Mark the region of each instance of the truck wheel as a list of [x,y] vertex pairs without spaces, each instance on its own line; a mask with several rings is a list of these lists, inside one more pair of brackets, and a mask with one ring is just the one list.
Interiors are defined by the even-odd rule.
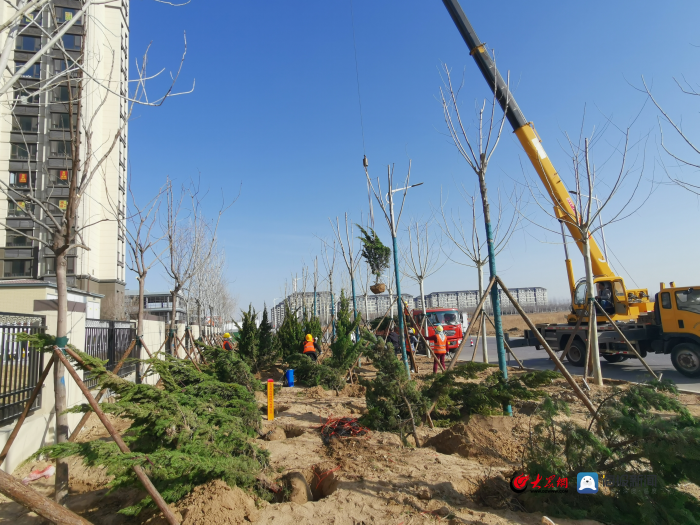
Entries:
[[579,367],[583,367],[585,363],[586,348],[583,342],[579,340],[574,340],[571,346],[567,355],[567,360],[573,365]]
[[700,347],[691,343],[681,343],[673,348],[671,355],[672,363],[676,370],[687,377],[700,377]]
[[621,355],[617,354],[619,355],[603,355],[603,358],[607,361],[611,363],[616,363],[621,362],[625,360],[625,356]]

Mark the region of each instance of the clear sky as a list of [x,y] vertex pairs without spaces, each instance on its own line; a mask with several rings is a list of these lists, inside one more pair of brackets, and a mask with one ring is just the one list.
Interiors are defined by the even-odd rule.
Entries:
[[[150,197],[168,176],[183,182],[199,174],[210,191],[210,208],[215,208],[221,195],[240,198],[226,215],[219,232],[220,246],[226,253],[230,286],[242,306],[251,302],[259,308],[282,296],[285,281],[320,254],[320,237],[331,238],[328,218],[349,213],[355,222],[368,209],[353,41],[350,0],[281,2],[191,0],[191,4],[176,8],[146,0],[131,0],[131,65],[150,42],[149,70],[176,70],[183,47],[183,32],[187,32],[187,56],[178,87],[186,91],[196,79],[194,93],[170,99],[161,108],[137,108],[129,129],[131,181],[138,197]],[[482,41],[495,51],[501,73],[510,72],[513,92],[527,119],[534,121],[550,157],[566,181],[570,162],[564,150],[564,131],[578,136],[585,107],[587,133],[609,121],[624,129],[634,121],[631,166],[641,174],[645,194],[654,191],[636,214],[605,229],[613,265],[627,281],[656,293],[660,281],[694,284],[699,279],[694,262],[700,256],[694,226],[698,212],[697,197],[669,183],[659,164],[670,159],[659,151],[658,113],[637,90],[643,74],[662,103],[700,143],[699,99],[682,95],[672,77],[700,83],[699,1],[573,2],[552,1],[487,3],[462,0],[462,6]],[[465,83],[461,93],[464,116],[472,119],[474,105],[490,93],[441,1],[353,0],[365,145],[372,177],[386,177],[386,164],[395,163],[397,175],[403,175],[412,159],[412,180],[425,185],[410,191],[403,220],[429,218],[443,191],[452,209],[459,207],[457,184],[475,188],[476,179],[447,137],[439,99],[441,63],[446,63]],[[498,258],[499,273],[511,287],[542,285],[553,299],[567,296],[563,249],[557,238],[527,221]],[[490,192],[510,192],[535,176],[508,125],[488,171]],[[476,288],[476,270],[449,263],[426,281],[426,291]],[[613,151],[621,133],[610,125],[593,156],[599,167],[600,195],[620,165]],[[552,226],[527,190],[525,213],[533,222]],[[158,272],[149,275],[148,289],[169,288]],[[387,227],[377,219],[377,231],[387,245],[390,240]],[[573,257],[577,276],[583,276],[581,257],[576,251]],[[403,291],[417,294],[417,286],[406,280]],[[156,82],[151,87],[151,97],[167,82]],[[689,180],[699,175],[687,170]]]

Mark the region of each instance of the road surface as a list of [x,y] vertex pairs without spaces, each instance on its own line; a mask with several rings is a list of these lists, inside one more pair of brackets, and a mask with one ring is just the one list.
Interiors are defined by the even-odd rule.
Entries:
[[[670,355],[656,354],[649,354],[645,359],[648,364],[654,372],[674,381],[679,389],[692,391],[700,393],[700,378],[688,378],[677,372],[671,363]],[[601,359],[601,369],[604,378],[640,382],[651,377],[641,363],[636,358],[617,363],[610,363]],[[553,369],[554,365],[550,360],[545,350],[537,350],[533,347],[522,347],[513,350],[525,367],[536,369]],[[487,337],[489,362],[498,364],[495,337]],[[460,356],[460,360],[470,360],[473,352],[473,347],[470,347],[467,340]],[[565,358],[564,362],[568,370],[574,375],[582,375],[584,368],[572,366]],[[482,356],[481,342],[479,341],[476,360],[481,362]],[[511,358],[509,366],[517,366],[516,362]]]

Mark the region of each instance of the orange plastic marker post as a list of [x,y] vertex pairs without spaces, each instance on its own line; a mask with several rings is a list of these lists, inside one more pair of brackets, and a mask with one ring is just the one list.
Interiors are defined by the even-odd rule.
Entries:
[[267,393],[268,417],[268,421],[272,421],[274,418],[274,384],[273,379],[268,379],[267,386]]

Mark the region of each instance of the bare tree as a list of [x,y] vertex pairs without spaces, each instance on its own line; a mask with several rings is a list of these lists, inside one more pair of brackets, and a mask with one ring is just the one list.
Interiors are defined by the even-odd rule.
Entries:
[[[681,124],[672,118],[656,99],[653,95],[644,78],[642,78],[643,90],[656,107],[661,114],[659,118],[660,143],[664,151],[682,166],[686,166],[692,168],[700,168],[700,147],[690,136],[688,132],[684,130]],[[666,144],[662,122],[665,121],[670,125],[681,142],[679,149],[684,145],[689,152],[683,154],[675,153]],[[664,169],[668,175],[669,179],[683,188],[693,193],[700,195],[700,184],[689,182],[676,176],[672,176],[669,172],[668,168],[664,164]],[[700,97],[700,91],[684,79],[684,84],[674,78],[675,81],[682,93],[696,97]]]
[[[613,275],[606,257],[595,241],[594,235],[610,224],[623,220],[638,211],[646,200],[634,207],[633,203],[639,192],[645,169],[645,158],[642,150],[642,165],[638,168],[628,160],[630,145],[630,128],[620,130],[621,137],[618,143],[613,145],[612,152],[601,165],[605,167],[615,156],[619,156],[619,168],[615,169],[613,176],[605,178],[602,184],[598,184],[602,176],[591,158],[591,144],[597,142],[602,136],[602,132],[593,131],[589,137],[584,136],[584,120],[577,140],[566,135],[571,161],[572,182],[575,190],[571,191],[574,200],[563,203],[555,199],[554,213],[549,211],[552,199],[528,185],[535,201],[542,211],[560,223],[565,244],[564,226],[568,227],[572,236],[581,249],[585,268],[585,305],[581,304],[582,297],[573,297],[573,305],[587,308],[589,331],[586,368],[592,359],[594,381],[599,385],[603,385],[600,365],[596,309],[594,305],[596,296],[595,277],[600,274]],[[610,294],[608,301],[612,304],[614,298],[625,294],[621,284],[619,290],[614,282],[616,288],[607,290]],[[619,194],[622,202],[617,211],[611,209],[611,204]],[[599,199],[596,194],[603,184],[605,188],[605,196]],[[606,220],[601,219],[601,214],[606,209],[608,213]],[[547,200],[547,206],[540,203],[543,198]],[[547,192],[552,192],[553,188],[546,187]],[[606,292],[602,288],[599,295]],[[554,229],[551,233],[558,234]]]
[[430,221],[413,220],[407,228],[408,240],[408,246],[401,246],[403,262],[402,274],[418,283],[419,287],[425,323],[426,308],[425,307],[424,280],[435,273],[445,264],[440,261],[441,243],[429,237]]
[[[494,95],[489,107],[485,100],[477,109],[475,137],[471,138],[460,112],[458,97],[461,87],[455,88],[452,83],[451,74],[447,65],[443,65],[444,75],[440,95],[444,117],[451,140],[467,164],[476,175],[478,180],[485,231],[485,240],[491,280],[497,276],[496,263],[496,241],[492,225],[486,178],[489,163],[500,141],[506,118],[506,110],[498,120],[495,113],[499,101],[497,97],[498,89],[493,89]],[[500,299],[497,287],[491,286],[491,302],[494,319],[499,367],[507,379],[507,367],[500,307]],[[500,101],[503,108],[508,108],[510,91],[505,89],[505,100]],[[506,410],[510,415],[509,405]]]
[[335,335],[335,304],[333,282],[334,269],[337,253],[336,241],[334,239],[332,243],[322,242],[322,254],[323,258],[322,261],[326,270],[327,280],[329,284],[330,300],[330,318],[329,322],[333,325],[331,339],[333,339]]
[[[343,240],[338,217],[336,217],[336,221],[335,228],[330,218],[329,221],[333,230],[334,236],[340,246],[342,255],[349,275],[353,302],[354,318],[357,318],[357,306],[355,280],[355,276],[360,259],[359,254],[359,250],[355,252],[354,245],[354,238],[353,227],[348,218],[348,214],[345,212],[345,240]],[[359,338],[359,328],[355,336]]]
[[[209,220],[204,213],[204,199],[206,195],[202,194],[198,184],[193,183],[176,193],[171,182],[165,186],[166,216],[162,229],[167,246],[166,259],[162,262],[166,273],[172,282],[171,296],[172,300],[171,320],[169,338],[169,351],[173,351],[172,341],[176,328],[178,295],[206,265],[216,244],[216,236],[222,215],[236,200],[227,205],[224,200],[213,218]],[[187,209],[183,210],[183,202],[186,198],[188,204]]]
[[[94,225],[111,219],[100,216],[81,215],[84,196],[90,194],[94,177],[103,170],[125,130],[135,105],[147,101],[146,85],[151,78],[146,71],[147,54],[143,60],[143,66],[137,69],[138,75],[133,93],[122,94],[126,88],[115,78],[115,52],[105,53],[109,62],[106,76],[103,69],[104,56],[86,55],[85,42],[91,36],[87,30],[82,35],[80,52],[66,50],[61,39],[66,30],[79,21],[94,1],[88,0],[70,21],[58,21],[53,4],[42,2],[19,2],[17,11],[0,31],[8,31],[0,64],[6,66],[9,54],[14,52],[14,38],[28,27],[38,28],[49,40],[27,63],[16,63],[14,74],[0,85],[0,95],[5,94],[49,50],[57,46],[62,59],[55,59],[50,77],[22,85],[16,92],[17,98],[2,101],[12,109],[20,101],[24,101],[28,89],[33,97],[40,92],[63,93],[48,100],[68,113],[58,154],[63,154],[71,166],[63,180],[68,185],[60,199],[55,198],[52,187],[42,188],[37,182],[37,147],[26,142],[17,148],[17,158],[27,165],[26,182],[18,186],[0,179],[0,191],[8,198],[12,215],[26,218],[32,222],[33,230],[20,230],[4,221],[0,225],[7,230],[51,251],[57,289],[57,309],[56,344],[63,349],[68,342],[68,294],[67,290],[68,256],[77,250],[90,250],[84,239],[85,232]],[[54,369],[56,428],[56,439],[59,444],[69,440],[64,364],[56,363]],[[111,96],[126,102],[125,116],[115,128],[107,131],[108,138],[102,143],[95,139],[96,128],[103,125],[97,120]],[[57,462],[55,500],[62,503],[68,491],[68,463],[60,458]],[[24,29],[18,29],[19,22],[31,9],[42,9],[33,15]],[[161,102],[171,94],[176,77]],[[49,181],[51,173],[41,173],[42,179]]]
[[[479,232],[478,223],[479,219],[483,220],[482,214],[479,212],[475,195],[468,193],[462,184],[460,193],[469,211],[469,218],[464,221],[459,209],[446,211],[446,201],[441,198],[439,211],[441,220],[438,224],[443,233],[449,240],[453,246],[467,258],[468,262],[453,258],[451,254],[446,252],[446,256],[455,263],[476,268],[478,281],[479,299],[484,295],[484,268],[488,262],[488,252],[486,241]],[[519,211],[519,196],[514,194],[512,214],[509,219],[504,219],[502,203],[499,192],[497,215],[493,236],[494,240],[494,251],[497,256],[504,249],[517,228],[521,218]],[[481,333],[485,336],[480,338],[482,347],[482,358],[485,363],[489,363],[486,333],[486,319],[482,316],[481,323]]]
[[[74,26],[99,27],[104,24],[95,14],[95,7],[110,4],[119,5],[119,0],[85,0],[80,9],[55,6],[51,0],[18,0],[15,6],[10,2],[6,3],[6,18],[0,25],[0,36],[5,35],[5,41],[0,54],[0,70],[6,71],[15,51],[17,38],[26,35],[36,36],[37,31],[43,36],[45,43],[40,49],[34,49],[33,55],[25,62],[15,62],[14,67],[0,83],[0,101],[12,107],[17,97],[1,97],[18,86],[25,90],[29,88],[33,95],[51,91],[62,82],[66,71],[54,71],[47,77],[30,86],[20,86],[20,79],[26,78],[45,56],[55,56],[54,52],[57,48],[66,58],[68,72],[74,76],[86,79],[100,89],[135,104],[151,106],[159,106],[169,97],[190,93],[194,88],[184,92],[174,92],[174,87],[180,73],[188,45],[185,38],[183,55],[178,70],[170,76],[172,81],[169,88],[155,99],[122,93],[111,78],[100,74],[93,68],[88,67],[81,61],[73,59],[69,50],[64,46],[64,38]],[[145,89],[146,81],[154,79],[162,74],[163,70],[150,76],[140,74],[136,84]],[[161,0],[153,1],[175,7],[185,6],[190,1],[180,4],[172,3]],[[108,49],[107,54],[114,56],[118,54],[117,50]],[[142,65],[145,71],[146,61],[145,55]]]

